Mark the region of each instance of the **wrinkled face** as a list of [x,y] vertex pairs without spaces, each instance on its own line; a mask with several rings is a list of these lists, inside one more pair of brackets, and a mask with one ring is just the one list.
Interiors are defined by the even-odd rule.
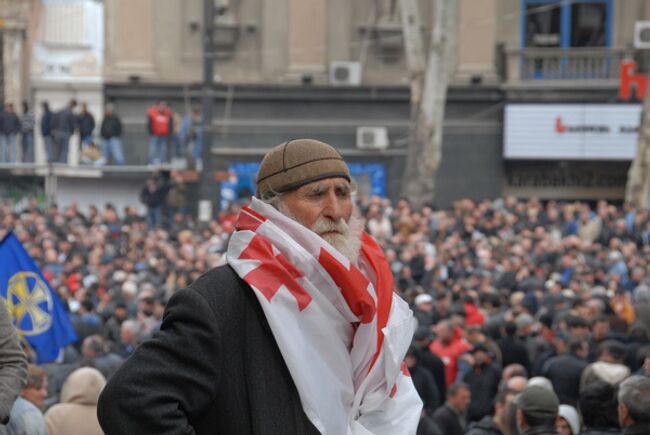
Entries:
[[[342,178],[330,178],[310,183],[284,195],[284,203],[291,215],[299,222],[308,228],[313,228],[319,219],[324,218],[337,223],[342,219],[347,223],[351,217],[353,206],[350,183]],[[326,236],[331,231],[326,231],[318,234],[322,237]]]
[[43,405],[44,402],[47,397],[48,393],[47,386],[48,388],[47,379],[48,378],[44,378],[40,385],[36,385],[24,388],[21,394],[21,396],[33,404],[40,409]]
[[313,231],[329,243],[352,262],[356,263],[360,248],[360,236],[363,225],[362,221],[353,213],[354,209],[351,186],[349,182],[342,178],[330,178],[324,180],[313,182],[283,195],[282,200],[278,206],[279,211]]

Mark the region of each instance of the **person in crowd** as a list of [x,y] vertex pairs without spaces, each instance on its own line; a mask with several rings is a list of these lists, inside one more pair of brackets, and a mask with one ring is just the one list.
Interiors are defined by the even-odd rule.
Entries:
[[505,322],[504,329],[504,335],[496,341],[501,351],[504,366],[508,366],[512,364],[518,364],[524,367],[530,373],[530,362],[527,349],[525,345],[517,335],[517,324],[513,321]]
[[467,418],[467,411],[471,401],[471,393],[468,384],[460,383],[455,383],[448,387],[447,392],[447,399],[444,405],[437,409],[433,415],[433,419],[446,435],[463,435],[466,431],[468,423]]
[[614,340],[609,340],[602,343],[600,347],[600,353],[597,361],[589,365],[584,369],[580,382],[580,391],[582,391],[588,384],[597,380],[602,380],[610,383],[614,385],[618,384],[630,375],[630,369],[623,364],[626,354],[626,350],[624,345],[618,341]]
[[63,163],[68,163],[68,159],[69,143],[76,126],[76,116],[74,112],[77,105],[76,100],[72,99],[66,107],[58,112],[55,116],[51,127],[54,138],[54,155],[56,160],[58,155],[58,162]]
[[104,115],[100,129],[101,143],[102,154],[106,163],[112,160],[115,165],[124,165],[125,162],[124,157],[121,137],[122,135],[122,126],[120,118],[115,112],[114,104],[108,103],[105,107]]
[[582,435],[607,435],[620,434],[620,430],[618,420],[618,409],[617,388],[609,383],[601,381],[596,381],[585,387],[585,389],[581,392],[579,402],[579,409],[583,424],[583,428]]
[[120,333],[120,346],[119,355],[124,358],[128,358],[135,350],[139,344],[141,335],[141,327],[137,321],[133,320],[126,320],[121,324]]
[[547,361],[541,371],[541,375],[549,379],[553,385],[553,389],[557,393],[560,403],[576,406],[579,396],[581,376],[588,364],[586,360],[588,355],[588,346],[586,341],[582,339],[577,339],[570,342],[568,352],[552,358]]
[[419,327],[414,334],[413,343],[420,351],[418,355],[418,364],[423,368],[429,371],[433,378],[440,398],[446,397],[446,392],[445,369],[444,362],[437,355],[432,353],[429,348],[433,337],[431,330],[426,327]]
[[188,212],[189,199],[188,198],[188,187],[184,180],[183,175],[180,171],[173,171],[171,175],[171,181],[168,186],[166,201],[166,204],[168,212],[168,221],[170,225],[174,225],[176,221],[176,216],[180,215],[179,221],[182,221],[185,216]]
[[[250,206],[242,210],[227,249],[227,265],[216,268],[170,298],[159,334],[141,344],[108,383],[99,400],[98,413],[105,433],[165,432],[172,427],[199,433],[341,433],[414,434],[421,418],[422,403],[409,376],[400,367],[414,331],[414,321],[407,303],[393,292],[393,278],[381,248],[362,230],[362,224],[354,213],[353,188],[347,164],[333,146],[311,139],[296,139],[274,146],[262,160],[257,178],[257,193]],[[278,295],[280,285],[288,288],[287,297]],[[251,258],[259,267],[251,270]],[[380,343],[376,332],[383,330]],[[154,406],[137,406],[145,401]]]
[[42,101],[41,106],[43,111],[40,122],[40,131],[43,139],[46,155],[47,162],[50,163],[54,160],[54,115],[50,108],[48,101]]
[[433,297],[427,293],[423,293],[416,296],[414,300],[414,306],[413,310],[415,318],[418,320],[418,326],[421,327],[430,328],[433,323]]
[[512,406],[512,402],[518,392],[506,389],[498,392],[494,399],[494,410],[492,415],[487,415],[471,426],[466,435],[516,435],[509,429],[507,418],[509,411]]
[[169,144],[169,140],[173,133],[173,128],[172,111],[164,100],[159,100],[156,104],[150,107],[147,112],[148,126],[148,131],[150,136],[149,147],[149,164],[158,164],[167,162],[167,148]]
[[18,159],[17,137],[21,130],[21,125],[20,120],[14,109],[13,103],[7,102],[4,106],[4,111],[0,113],[0,162],[7,162],[16,163]]
[[445,365],[445,379],[448,386],[456,382],[458,371],[458,358],[465,353],[469,351],[471,347],[463,337],[460,329],[455,329],[450,321],[445,320],[440,322],[436,325],[436,332],[437,336],[436,340],[431,343],[430,347],[430,351],[440,357]]
[[7,424],[10,412],[14,402],[20,393],[27,379],[27,363],[24,352],[22,351],[16,331],[12,323],[6,303],[4,298],[0,297],[0,425]]
[[183,118],[179,132],[179,137],[181,142],[190,153],[194,164],[190,167],[195,167],[200,170],[202,167],[203,125],[202,127],[203,119],[202,121],[201,107],[195,104],[192,108],[191,113]]
[[97,401],[106,381],[103,375],[97,369],[90,367],[82,367],[72,372],[68,377],[62,387],[59,403],[49,408],[45,414],[45,420],[47,427],[48,435],[67,435],[71,434],[86,435],[103,435],[97,416]]
[[555,425],[560,403],[553,390],[537,385],[529,385],[516,397],[514,403],[517,407],[516,418],[518,430],[521,435],[557,435]]
[[96,125],[94,117],[89,110],[86,102],[81,102],[81,108],[76,120],[77,128],[80,138],[80,142],[82,149],[89,145],[90,143],[94,143],[94,139],[93,135],[94,131]]
[[558,412],[558,416],[556,420],[556,429],[559,435],[580,435],[580,419],[577,410],[572,406],[564,404],[560,404]]
[[82,359],[81,365],[93,367],[100,371],[104,378],[109,379],[123,363],[124,359],[118,355],[109,351],[108,346],[103,337],[99,335],[92,335],[87,337],[83,340],[81,349]]
[[405,361],[407,367],[409,371],[414,385],[423,403],[423,417],[430,417],[433,413],[442,403],[440,394],[432,376],[429,371],[419,365],[419,354],[422,352],[413,346],[410,346],[406,354]]
[[500,368],[496,367],[492,360],[492,355],[485,345],[481,344],[476,344],[471,351],[471,356],[468,355],[471,368],[464,376],[462,381],[468,385],[470,389],[472,400],[468,410],[468,421],[476,421],[480,420],[491,413],[493,406],[493,400],[497,393],[501,375]]
[[140,193],[140,200],[147,208],[147,222],[150,228],[155,228],[163,226],[163,210],[165,203],[165,199],[167,192],[167,186],[152,175],[151,177],[147,178],[146,183]]
[[635,375],[629,377],[621,383],[618,393],[618,412],[619,424],[623,430],[622,435],[640,435],[650,433],[650,378]]
[[9,420],[5,426],[6,432],[10,435],[48,435],[45,420],[41,410],[48,393],[47,386],[47,377],[46,373],[43,369],[30,363],[27,368],[27,382],[20,395],[15,401],[11,410]]
[[22,104],[21,131],[22,159],[23,162],[34,162],[34,139],[35,117],[33,110],[31,110],[27,101],[23,101]]

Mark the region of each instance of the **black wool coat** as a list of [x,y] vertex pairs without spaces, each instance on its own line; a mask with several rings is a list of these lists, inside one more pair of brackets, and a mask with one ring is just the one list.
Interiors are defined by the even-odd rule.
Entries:
[[236,435],[319,434],[303,411],[298,393],[272,334],[265,316],[253,291],[228,265],[211,270],[185,289],[174,294],[167,306],[160,331],[150,340],[143,343],[108,382],[99,399],[98,414],[100,424],[107,435],[188,434],[231,434]]

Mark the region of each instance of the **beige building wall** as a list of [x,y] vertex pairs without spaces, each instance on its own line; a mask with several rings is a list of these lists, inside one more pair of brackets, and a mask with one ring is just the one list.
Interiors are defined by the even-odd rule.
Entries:
[[33,12],[38,6],[38,2],[34,0],[0,0],[0,32],[2,32],[2,61],[3,87],[2,92],[5,101],[13,103],[16,110],[20,111],[20,101],[28,99],[29,85],[28,74],[31,49],[33,38],[33,29],[35,25]]
[[[309,75],[315,85],[327,84],[329,64],[333,61],[359,62],[362,67],[362,85],[405,85],[408,81],[400,25],[399,0],[217,0],[228,11],[217,20],[219,40],[226,42],[218,47],[214,79],[226,83],[299,84]],[[195,83],[201,81],[202,55],[203,0],[105,0],[106,37],[105,78],[107,82],[125,82],[132,80],[160,83]],[[467,84],[474,76],[481,76],[483,84],[498,82],[496,66],[499,61],[498,45],[511,50],[520,48],[521,0],[458,0],[459,15],[453,84]],[[632,43],[634,21],[650,15],[650,0],[616,0],[614,6],[613,47],[623,47]],[[429,43],[434,0],[419,0],[424,42]]]

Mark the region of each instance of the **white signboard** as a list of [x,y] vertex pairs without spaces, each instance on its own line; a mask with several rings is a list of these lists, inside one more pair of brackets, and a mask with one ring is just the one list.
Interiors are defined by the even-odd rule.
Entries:
[[505,106],[504,157],[510,159],[579,160],[632,160],[635,155],[640,119],[641,105],[615,104],[571,104],[555,105],[533,104],[513,104]]

